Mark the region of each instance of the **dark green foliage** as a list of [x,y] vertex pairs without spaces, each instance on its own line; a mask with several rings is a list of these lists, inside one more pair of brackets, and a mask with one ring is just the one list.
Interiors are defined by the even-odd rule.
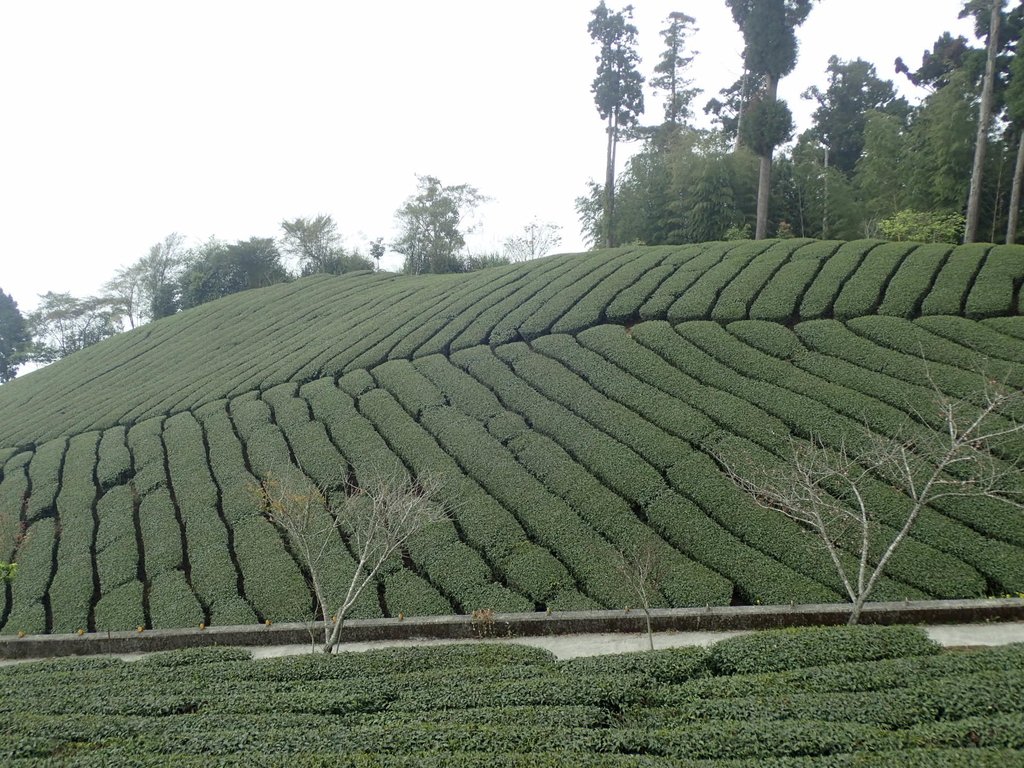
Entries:
[[778,269],[750,305],[748,314],[751,319],[770,320],[774,322],[786,322],[797,317],[799,313],[801,300],[819,272],[831,261],[843,244],[836,241],[806,243],[794,252],[789,260]]
[[714,307],[722,291],[736,279],[738,274],[747,267],[753,259],[763,253],[772,245],[768,242],[742,242],[727,252],[719,263],[697,275],[692,285],[668,307],[667,318],[674,323],[682,320],[707,317]]
[[[56,509],[60,518],[60,537],[57,550],[57,569],[49,590],[54,632],[68,632],[87,627],[94,588],[94,571],[92,559],[92,540],[96,529],[93,515],[98,491],[93,481],[93,471],[96,464],[98,433],[92,432],[75,435],[69,441],[62,468],[60,491],[56,500]],[[131,518],[131,499],[127,504],[128,518],[125,532],[131,537],[131,548],[126,558],[126,564],[134,571],[137,559],[134,549],[134,529]],[[97,567],[100,559],[97,552]]]
[[1009,246],[996,246],[989,251],[968,295],[964,309],[967,317],[976,318],[1010,314],[1018,309],[1015,305],[1024,277],[1024,262],[1016,248]]
[[15,452],[5,461],[0,486],[0,559],[7,563],[11,559],[22,525],[22,508],[29,488],[27,468],[33,456],[31,451]]
[[746,318],[755,299],[770,279],[801,247],[810,245],[811,241],[799,239],[779,241],[760,254],[756,258],[722,289],[715,304],[710,313],[712,319],[721,322]]
[[871,252],[883,244],[880,241],[853,241],[841,245],[837,251],[829,257],[816,276],[804,295],[799,312],[801,318],[827,317],[833,314],[835,303],[847,281],[860,267]]
[[939,652],[939,646],[928,638],[923,630],[911,627],[887,627],[856,626],[839,628],[772,630],[723,641],[713,647],[709,663],[716,674],[725,675],[769,672],[850,662],[864,662],[913,656],[933,655]]
[[12,296],[0,289],[0,384],[9,381],[15,377],[18,368],[24,361],[31,339],[25,320]]
[[[630,248],[559,257],[466,275],[320,275],[227,297],[121,335],[0,389],[0,561],[19,565],[6,630],[129,627],[306,619],[312,602],[305,576],[284,535],[264,514],[252,490],[267,470],[322,485],[340,501],[347,487],[380,472],[442,477],[451,519],[413,538],[362,599],[355,615],[620,606],[634,601],[612,566],[621,551],[652,547],[665,567],[654,604],[672,606],[841,599],[830,561],[796,524],[760,509],[736,491],[708,453],[716,446],[738,446],[770,464],[783,458],[790,437],[856,446],[862,424],[882,435],[922,436],[939,422],[925,407],[935,386],[954,396],[977,398],[981,373],[1024,386],[1024,327],[1016,316],[1023,259],[1021,248],[781,240]],[[964,597],[1024,589],[1024,534],[1016,511],[993,500],[944,499],[924,511],[878,587],[877,598]],[[885,533],[898,526],[908,500],[889,486],[874,482],[866,490]],[[335,592],[347,583],[354,561],[339,536]],[[1013,438],[995,448],[1003,467],[1018,458],[1024,442]]]
[[902,317],[913,317],[919,314],[922,303],[928,294],[937,275],[952,251],[951,246],[941,244],[919,245],[906,257],[890,281],[878,310],[880,315],[894,315]]
[[931,290],[922,303],[920,312],[924,315],[954,315],[961,314],[977,273],[992,246],[977,244],[970,244],[957,247],[949,256],[936,278]]
[[[805,768],[868,766],[1009,766],[1019,764],[1024,744],[1024,657],[1019,646],[940,654],[914,627],[856,627],[763,632],[719,643],[710,649],[688,648],[557,662],[544,650],[508,644],[467,644],[253,660],[245,650],[213,647],[153,654],[132,664],[112,659],[63,659],[10,666],[0,670],[0,752],[11,765],[66,764],[118,765],[484,766],[681,766],[685,768]],[[787,670],[749,674],[726,671],[731,660],[772,662],[778,649]]]
[[902,243],[885,243],[869,251],[855,273],[844,284],[834,304],[833,313],[836,318],[845,319],[871,313],[877,310],[885,293],[885,289],[903,261],[913,250],[915,246]]
[[210,609],[212,622],[219,624],[241,624],[253,621],[255,616],[249,604],[238,592],[239,573],[231,559],[230,530],[218,507],[218,490],[211,475],[200,424],[190,413],[182,413],[166,421],[163,438],[167,451],[167,465],[171,478],[188,478],[187,482],[174,482],[175,504],[184,529],[192,583],[202,604]]
[[45,518],[28,527],[18,551],[17,561],[19,565],[17,576],[11,585],[13,606],[3,630],[3,634],[15,634],[19,632],[36,633],[47,631],[45,613],[42,600],[52,575],[52,554],[55,532],[55,522],[53,518]]

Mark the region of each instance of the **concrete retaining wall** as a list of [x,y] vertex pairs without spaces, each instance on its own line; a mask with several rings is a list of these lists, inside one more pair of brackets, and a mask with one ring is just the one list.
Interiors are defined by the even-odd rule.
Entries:
[[[466,639],[644,631],[644,616],[641,610],[505,614],[475,619],[469,616],[448,616],[346,621],[342,636],[344,642],[422,639]],[[240,626],[122,632],[88,633],[84,635],[30,635],[20,638],[7,636],[0,638],[0,658],[33,658],[97,654],[126,654],[215,645],[286,645],[310,643],[310,628],[304,624],[280,624],[269,626]],[[851,608],[846,604],[720,607],[651,610],[652,625],[655,631],[714,631],[845,624]],[[948,600],[866,604],[861,617],[862,624],[951,624],[1024,620],[1024,599]]]

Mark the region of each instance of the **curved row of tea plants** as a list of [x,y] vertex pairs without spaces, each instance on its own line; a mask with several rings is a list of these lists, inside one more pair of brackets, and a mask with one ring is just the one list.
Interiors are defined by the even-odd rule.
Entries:
[[[601,324],[582,331],[385,363],[366,369],[256,390],[180,412],[43,442],[25,451],[9,450],[0,475],[0,504],[13,511],[3,523],[0,558],[19,562],[18,578],[4,593],[0,625],[3,633],[92,631],[311,619],[313,599],[289,541],[261,511],[253,490],[267,472],[306,478],[335,491],[381,470],[450,478],[441,494],[455,509],[450,520],[418,534],[361,597],[352,615],[362,617],[505,611],[619,608],[637,602],[623,575],[612,566],[618,553],[651,546],[666,567],[653,604],[673,606],[839,601],[843,591],[826,554],[813,548],[799,525],[758,508],[732,485],[710,455],[717,447],[740,446],[769,463],[783,461],[788,435],[850,445],[862,424],[881,434],[934,427],[918,404],[932,394],[925,381],[955,396],[975,392],[979,366],[1020,387],[1024,318],[862,317],[847,321],[813,320],[789,327],[765,321]],[[877,599],[969,597],[1024,592],[1024,531],[1018,511],[991,503],[947,499],[925,511],[874,594]],[[879,481],[865,489],[882,527],[898,526],[909,500]],[[337,566],[327,592],[341,595],[356,566],[340,534],[328,544]],[[1019,457],[1022,447],[1017,439],[998,446],[1002,459]]]
[[61,436],[134,423],[284,383],[371,368],[389,359],[408,359],[541,337],[550,333],[577,333],[600,323],[630,324],[639,320],[767,320],[788,325],[811,319],[845,319],[874,314],[896,317],[951,315],[974,319],[1017,315],[1024,264],[1022,247],[979,245],[953,247],[872,241],[836,242],[788,240],[624,249],[558,257],[464,275],[397,276],[382,274],[312,277],[258,291],[248,291],[133,330],[0,389],[0,446],[24,447]]
[[765,632],[724,641],[714,646],[558,661],[545,651],[512,645],[474,644],[253,661],[242,649],[210,648],[155,654],[133,663],[104,658],[35,662],[0,669],[0,757],[7,766],[217,765],[546,766],[577,764],[606,766],[817,766],[1010,766],[1024,760],[1024,647],[1018,645],[965,652],[942,652],[916,628],[856,627]]

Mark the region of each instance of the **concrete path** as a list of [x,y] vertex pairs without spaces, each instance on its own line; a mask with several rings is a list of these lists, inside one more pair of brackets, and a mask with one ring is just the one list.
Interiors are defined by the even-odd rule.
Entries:
[[[644,634],[604,633],[517,638],[500,638],[483,640],[404,640],[344,643],[339,647],[342,652],[358,652],[383,648],[418,647],[481,642],[515,644],[547,649],[560,659],[609,654],[644,651],[648,649],[648,639]],[[980,624],[938,625],[924,627],[929,636],[946,647],[987,646],[1024,643],[1024,622],[1000,622]],[[707,646],[724,639],[751,633],[747,630],[714,632],[655,632],[654,639],[655,649],[691,646]],[[310,653],[312,649],[309,644],[295,645],[257,646],[245,646],[254,658],[269,658]],[[31,659],[0,659],[0,667],[25,662]],[[142,658],[145,654],[119,654],[122,660],[133,661]]]
[[[605,633],[487,640],[483,642],[518,644],[546,649],[560,659],[641,651],[649,649],[647,635],[616,633]],[[1024,622],[959,625],[939,625],[924,627],[930,638],[946,647],[989,646],[1024,642]],[[720,632],[658,632],[654,634],[655,649],[689,646],[708,646],[724,639],[750,633],[750,631],[724,631]],[[340,645],[340,651],[354,652],[391,647],[407,647],[479,642],[474,640],[405,640],[368,643],[351,643]],[[247,648],[255,658],[266,658],[311,652],[310,645],[289,645],[285,646],[251,646]]]

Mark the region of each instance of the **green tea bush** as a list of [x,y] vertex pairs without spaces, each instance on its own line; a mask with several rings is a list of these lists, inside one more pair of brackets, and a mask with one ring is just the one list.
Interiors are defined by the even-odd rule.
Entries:
[[674,255],[667,258],[666,263],[678,263],[678,268],[661,283],[656,290],[641,306],[639,314],[642,320],[664,319],[669,309],[680,296],[685,293],[702,274],[722,261],[726,255],[739,246],[738,242],[707,243],[704,247],[695,245],[681,247]]
[[854,661],[868,661],[937,654],[941,647],[929,638],[924,631],[916,627],[900,626],[889,627],[864,625],[838,628],[807,628],[764,631],[723,641],[712,647],[710,665],[715,674],[726,675],[778,671],[797,668],[819,666]]
[[919,245],[905,258],[890,281],[878,309],[879,314],[910,318],[919,314],[921,306],[946,260],[953,251],[953,246],[944,244]]
[[132,460],[127,444],[127,429],[123,426],[118,426],[103,431],[99,444],[96,471],[97,480],[101,489],[105,491],[114,486],[125,483],[130,479]]
[[846,283],[860,267],[870,253],[882,245],[881,241],[861,240],[842,244],[828,259],[822,266],[803,296],[799,310],[799,316],[803,319],[829,317],[833,315],[835,303]]
[[882,300],[885,289],[905,258],[913,251],[916,246],[899,243],[886,243],[869,251],[858,268],[844,284],[841,291],[835,301],[833,311],[835,318],[844,319],[874,312]]
[[592,675],[640,675],[649,677],[653,682],[670,684],[708,677],[710,673],[709,663],[710,651],[704,647],[694,646],[645,652],[579,657],[559,663],[558,667],[563,674],[586,677]]
[[25,512],[27,520],[31,522],[45,515],[54,515],[56,497],[60,487],[60,473],[67,447],[67,439],[59,439],[50,441],[37,447],[28,468],[29,478],[32,490]]
[[951,253],[935,279],[931,290],[922,302],[921,311],[923,315],[961,315],[964,305],[973,286],[973,282],[991,246],[976,243],[958,246]]
[[[69,441],[61,475],[61,488],[56,500],[56,508],[60,518],[60,538],[57,551],[57,566],[49,591],[52,619],[52,632],[70,632],[87,627],[93,592],[92,542],[95,533],[98,547],[100,530],[94,530],[93,510],[100,510],[96,500],[98,490],[92,479],[99,436],[95,431],[72,436]],[[114,508],[113,515],[131,541],[125,564],[119,568],[130,567],[130,574],[124,581],[134,578],[137,559],[133,518],[133,495],[126,486],[118,486],[118,490],[109,490],[116,504],[104,503],[104,511]],[[100,523],[107,541],[118,533],[110,528],[113,520],[108,519],[105,527],[101,518]]]
[[[538,292],[499,320],[485,339],[491,346],[507,343],[520,338],[531,339],[547,332],[562,315],[569,311],[589,293],[603,282],[612,278],[620,268],[627,267],[637,260],[633,249],[626,248],[595,253],[543,286]],[[592,313],[599,313],[600,308],[590,305]]]
[[752,319],[771,321],[775,323],[785,323],[799,318],[801,300],[818,274],[844,244],[837,241],[813,241],[798,248],[792,255],[772,276],[753,301],[747,314]]
[[719,322],[746,319],[752,306],[771,278],[791,260],[801,247],[809,246],[813,241],[797,238],[778,241],[759,254],[740,272],[722,288],[710,312],[704,316]]
[[44,518],[29,526],[17,557],[18,569],[17,578],[11,583],[12,607],[2,631],[6,634],[15,634],[21,631],[28,633],[40,633],[48,630],[42,599],[52,574],[52,552],[55,539],[55,518]]
[[[607,306],[604,311],[604,322],[619,324],[625,324],[639,318],[640,309],[647,300],[656,293],[663,282],[676,272],[676,267],[669,264],[662,264],[648,270],[631,284],[620,290]],[[676,249],[666,249],[670,252]]]
[[[668,309],[665,317],[673,323],[691,319],[703,319],[709,316],[721,292],[736,279],[739,274],[757,257],[773,245],[768,241],[745,241],[729,251],[720,262],[703,273],[679,297]],[[753,295],[747,295],[752,291],[760,289],[761,284],[746,286],[744,302],[753,300]]]
[[988,356],[1018,363],[1024,363],[1024,350],[1017,339],[999,331],[988,323],[970,320],[966,318],[953,316],[924,316],[915,320],[915,325],[944,338]]
[[965,315],[969,318],[978,318],[1011,314],[1015,312],[1014,301],[1024,279],[1024,265],[1016,248],[1012,246],[994,246],[988,253],[972,285],[964,306]]
[[[620,293],[632,286],[653,269],[657,269],[669,252],[668,248],[654,248],[628,259],[622,266],[608,276],[601,279],[591,290],[570,306],[550,327],[550,333],[577,333],[603,320],[606,316],[609,305]],[[524,325],[525,335],[530,338],[538,336],[537,329],[528,323]],[[631,315],[640,307],[638,302],[626,315]]]

